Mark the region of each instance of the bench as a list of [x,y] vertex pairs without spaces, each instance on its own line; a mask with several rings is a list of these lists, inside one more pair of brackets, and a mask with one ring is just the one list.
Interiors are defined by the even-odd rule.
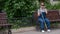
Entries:
[[[57,10],[48,10],[48,14],[46,16],[50,21],[50,23],[59,23],[60,21],[60,12]],[[36,22],[37,28],[39,25],[37,24],[39,24],[37,20],[38,19],[37,12],[38,11],[34,12],[34,16],[33,14],[34,18],[32,19]],[[52,28],[54,28],[56,26],[52,24],[51,27]]]
[[11,30],[11,27],[12,25],[8,23],[8,19],[7,18],[6,13],[0,13],[0,29],[7,29],[8,30],[8,34],[12,34],[10,28]]
[[[59,23],[60,21],[60,11],[56,10],[49,10],[47,15],[46,16],[50,21],[52,23]],[[60,28],[58,26],[52,25],[51,26],[53,29],[54,27],[57,28],[57,27]]]

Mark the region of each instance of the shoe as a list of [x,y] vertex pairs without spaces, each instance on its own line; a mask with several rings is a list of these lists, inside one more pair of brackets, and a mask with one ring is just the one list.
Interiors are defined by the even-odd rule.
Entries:
[[47,31],[50,32],[52,30],[48,29]]
[[43,29],[42,32],[45,32]]

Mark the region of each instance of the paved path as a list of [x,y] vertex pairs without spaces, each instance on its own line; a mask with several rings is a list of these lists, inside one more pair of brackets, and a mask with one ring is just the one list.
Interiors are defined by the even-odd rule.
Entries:
[[43,33],[39,31],[32,31],[22,32],[18,32],[14,33],[16,32],[12,33],[13,34],[60,34],[60,29],[53,29],[55,30],[51,30],[51,32],[47,32],[47,31]]

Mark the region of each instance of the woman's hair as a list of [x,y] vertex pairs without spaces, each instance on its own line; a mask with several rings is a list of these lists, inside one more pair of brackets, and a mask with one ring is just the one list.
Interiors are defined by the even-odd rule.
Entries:
[[40,2],[42,3],[39,5],[44,6],[44,2]]

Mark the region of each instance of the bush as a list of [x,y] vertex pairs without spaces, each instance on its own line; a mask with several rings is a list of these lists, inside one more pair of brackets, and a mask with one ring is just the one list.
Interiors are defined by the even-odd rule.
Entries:
[[[30,21],[32,17],[32,13],[38,8],[39,8],[39,4],[38,0],[5,0],[4,3],[4,5],[3,10],[6,11],[9,22],[10,23],[14,24],[14,26],[19,26],[17,27],[22,26],[20,27],[25,26],[27,26],[25,25],[30,26],[31,25]],[[18,18],[16,20],[12,18]],[[17,20],[18,19],[20,20]],[[18,21],[19,21],[19,22],[18,23]]]
[[7,13],[9,18],[17,17],[28,16],[32,13],[32,11],[37,9],[38,8],[37,3],[36,1],[38,0],[9,0],[5,2],[5,8],[4,9]]

